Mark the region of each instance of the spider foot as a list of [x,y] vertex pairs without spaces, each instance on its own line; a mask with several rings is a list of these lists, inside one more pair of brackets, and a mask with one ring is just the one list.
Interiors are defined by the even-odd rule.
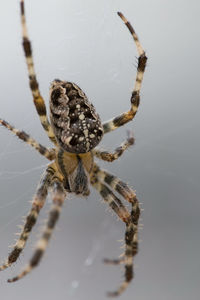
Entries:
[[115,265],[124,264],[125,270],[125,278],[123,282],[119,287],[119,288],[112,292],[108,292],[107,295],[109,297],[116,297],[121,295],[126,289],[133,278],[133,261],[132,257],[123,256],[118,259],[112,259],[114,260],[109,259],[105,259],[104,261],[105,263]]
[[112,292],[107,292],[107,296],[110,297],[116,297],[121,295],[126,289],[129,283],[130,282],[124,281],[118,289]]
[[31,271],[32,267],[31,266],[27,266],[27,268],[23,270],[20,274],[12,278],[7,280],[8,283],[11,283],[17,281],[22,278]]

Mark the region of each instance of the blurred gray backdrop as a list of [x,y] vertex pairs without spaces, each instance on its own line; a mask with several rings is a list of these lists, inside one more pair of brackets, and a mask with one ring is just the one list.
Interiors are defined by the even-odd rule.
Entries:
[[[48,106],[49,84],[55,78],[73,81],[80,85],[94,104],[102,119],[106,120],[130,108],[129,101],[135,78],[136,48],[127,29],[115,13],[121,10],[131,22],[136,30],[149,58],[141,94],[141,104],[136,118],[126,126],[106,136],[100,145],[111,151],[125,139],[127,127],[132,129],[137,143],[118,160],[112,164],[101,162],[101,166],[111,171],[127,182],[136,190],[143,209],[141,224],[145,226],[140,232],[140,250],[135,260],[135,278],[126,292],[121,296],[122,300],[135,299],[139,300],[154,299],[168,300],[199,299],[200,260],[199,256],[200,236],[199,232],[200,218],[200,181],[199,103],[200,34],[199,1],[173,0],[103,0],[99,1],[89,0],[56,0],[35,1],[25,1],[29,33],[33,44],[35,64],[42,93]],[[18,263],[0,274],[0,292],[2,299],[30,300],[37,299],[101,300],[106,299],[105,292],[116,288],[123,279],[123,271],[121,267],[104,266],[101,259],[105,257],[116,257],[121,253],[119,240],[124,238],[124,225],[108,212],[99,195],[93,191],[88,199],[71,196],[66,201],[60,220],[48,249],[39,267],[24,279],[14,284],[8,284],[6,280],[19,272],[29,259],[50,205],[49,199],[31,236],[27,246]],[[19,13],[19,1],[7,0],[0,3],[0,31],[1,51],[0,60],[1,112],[0,116],[18,128],[23,129],[44,145],[51,146],[36,115],[28,85],[26,65],[21,45],[21,31]],[[1,192],[0,209],[0,257],[2,262],[7,256],[8,248],[14,241],[17,225],[22,224],[22,216],[27,214],[38,181],[47,163],[45,159],[10,133],[1,127],[0,132],[0,188]]]

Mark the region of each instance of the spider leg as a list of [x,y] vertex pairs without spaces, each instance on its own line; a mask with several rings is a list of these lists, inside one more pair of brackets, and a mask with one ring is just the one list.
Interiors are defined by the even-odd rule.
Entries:
[[16,261],[24,248],[29,236],[31,231],[37,220],[39,213],[45,202],[47,194],[48,187],[50,183],[52,177],[54,173],[54,169],[50,165],[43,176],[37,190],[36,194],[33,199],[32,206],[30,211],[26,218],[26,220],[19,238],[16,243],[13,249],[9,255],[7,260],[4,264],[0,266],[0,271],[4,270]]
[[97,176],[98,168],[96,164],[95,163],[90,179],[91,185],[99,192],[103,199],[109,206],[117,215],[122,221],[126,223],[130,217],[130,214],[119,198],[117,198],[113,192],[104,184],[101,182]]
[[129,284],[132,280],[134,276],[133,267],[133,260],[134,256],[138,253],[138,221],[140,213],[138,202],[136,202],[136,205],[132,204],[131,217],[129,223],[126,223],[125,242],[125,252],[123,257],[118,259],[105,259],[104,262],[108,264],[118,265],[120,264],[124,264],[125,268],[125,275],[124,273],[125,278],[121,285],[120,284],[119,288],[112,292],[108,292],[108,296],[109,296],[113,297],[118,296],[124,292],[122,291],[125,291]]
[[132,26],[123,15],[120,11],[118,14],[125,24],[129,30],[134,40],[139,55],[138,62],[136,79],[134,87],[131,98],[131,109],[128,111],[104,123],[103,124],[104,133],[107,133],[125,124],[133,119],[138,109],[138,108],[140,101],[140,93],[142,82],[147,60],[147,57],[140,43],[137,35],[134,30]]
[[133,190],[131,190],[128,186],[115,176],[106,172],[107,171],[101,170],[95,163],[93,173],[92,184],[99,192],[104,199],[105,200],[114,197],[118,199],[116,196],[111,196],[114,195],[110,189],[105,186],[102,182],[104,182],[110,186],[114,190],[118,192],[126,200],[131,203],[131,214],[127,214],[124,219],[114,210],[118,215],[122,221],[124,221],[126,226],[125,237],[125,252],[122,258],[116,259],[105,259],[104,262],[108,264],[118,265],[119,264],[124,264],[125,268],[125,278],[123,282],[117,290],[113,292],[109,292],[108,295],[112,297],[119,296],[127,287],[133,278],[133,257],[137,254],[138,250],[138,223],[140,212],[139,203]]
[[95,175],[100,181],[105,183],[110,186],[113,190],[117,192],[127,201],[131,203],[135,203],[136,195],[134,191],[125,183],[119,179],[119,178],[112,174],[107,172],[106,170],[100,169],[98,165],[96,164],[94,164],[94,169]]
[[120,145],[120,146],[115,149],[114,153],[111,153],[107,151],[102,151],[96,148],[93,151],[94,155],[100,159],[110,162],[111,162],[119,158],[124,152],[124,151],[132,145],[134,144],[134,139],[130,132],[131,131],[128,131],[128,135],[127,140]]
[[47,116],[45,103],[44,100],[41,95],[39,89],[39,85],[36,76],[33,59],[32,52],[31,43],[29,39],[27,28],[25,15],[24,0],[20,0],[20,9],[21,19],[22,29],[23,47],[25,55],[29,78],[29,83],[33,98],[36,109],[43,127],[51,141],[55,144],[57,144],[55,137],[50,124]]
[[53,204],[52,208],[50,210],[49,217],[44,231],[41,238],[38,242],[36,249],[29,263],[20,274],[15,277],[11,279],[8,279],[8,282],[14,282],[20,279],[30,272],[34,268],[38,265],[45,251],[52,234],[54,228],[56,224],[59,217],[62,205],[66,196],[66,193],[61,182],[59,180],[55,180],[57,181],[54,181],[52,186],[53,188],[52,192]]
[[54,149],[48,149],[40,144],[35,140],[28,135],[28,134],[23,131],[21,131],[17,129],[4,120],[0,119],[0,124],[2,125],[15,134],[19,138],[25,142],[30,145],[42,155],[46,157],[47,159],[51,160],[55,159],[55,153]]
[[124,256],[122,259],[114,260],[108,260],[110,259],[105,260],[106,263],[111,264],[117,265],[123,263],[125,267],[125,278],[121,285],[120,284],[119,288],[112,292],[108,292],[108,296],[112,297],[119,296],[124,291],[125,291],[129,284],[132,280],[134,276],[133,267],[133,260],[134,256],[138,253],[138,222],[140,214],[140,210],[139,205],[137,198],[135,198],[135,203],[132,203],[131,216],[130,220],[127,224],[126,222],[125,243],[125,251]]

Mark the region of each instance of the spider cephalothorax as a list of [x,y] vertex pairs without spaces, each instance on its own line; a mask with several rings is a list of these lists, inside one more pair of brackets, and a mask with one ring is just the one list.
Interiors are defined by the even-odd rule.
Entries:
[[[144,51],[132,26],[120,12],[118,14],[129,30],[135,42],[139,56],[136,79],[130,101],[131,105],[130,110],[102,124],[98,115],[95,110],[94,106],[89,102],[85,94],[76,84],[66,81],[54,80],[50,89],[50,122],[47,115],[45,103],[41,95],[34,68],[31,45],[27,31],[24,6],[24,1],[20,0],[23,46],[28,69],[29,83],[36,109],[43,127],[52,143],[54,144],[54,148],[48,149],[40,144],[23,131],[18,130],[2,119],[0,119],[0,124],[7,128],[49,160],[51,162],[47,167],[41,179],[28,214],[24,225],[17,241],[7,259],[0,267],[0,271],[5,269],[13,264],[18,258],[25,246],[31,231],[37,220],[39,213],[43,206],[49,191],[52,193],[52,205],[47,223],[41,238],[38,243],[34,254],[27,267],[17,276],[7,281],[12,282],[16,281],[28,274],[32,269],[38,265],[47,246],[53,230],[59,217],[62,205],[68,193],[82,194],[84,196],[89,195],[89,183],[99,192],[104,201],[125,224],[125,248],[124,255],[118,259],[106,259],[105,262],[112,264],[124,264],[125,268],[125,278],[123,282],[117,290],[108,294],[110,296],[118,296],[126,289],[133,277],[133,259],[138,251],[138,222],[140,214],[139,204],[134,191],[129,186],[114,175],[100,168],[94,160],[94,157],[110,162],[116,159],[123,154],[125,150],[133,144],[134,140],[133,136],[129,133],[127,138],[113,153],[96,148],[104,134],[114,130],[132,120],[136,114],[139,104],[141,86],[145,69],[147,58]],[[129,202],[131,208],[130,212],[122,202],[121,198]]]
[[103,135],[103,129],[99,115],[96,112],[94,106],[90,103],[85,94],[76,84],[69,82],[57,80],[54,80],[51,86],[50,93],[50,108],[51,116],[50,114],[51,124],[57,140],[60,145],[65,151],[73,153],[84,153],[88,152],[98,145]]
[[61,149],[56,156],[56,160],[58,168],[60,172],[63,176],[63,182],[65,189],[69,192],[73,192],[77,194],[88,195],[90,193],[88,185],[89,185],[89,174],[91,173],[93,166],[94,161],[92,152],[90,152],[82,154],[77,154],[66,152],[65,151]]

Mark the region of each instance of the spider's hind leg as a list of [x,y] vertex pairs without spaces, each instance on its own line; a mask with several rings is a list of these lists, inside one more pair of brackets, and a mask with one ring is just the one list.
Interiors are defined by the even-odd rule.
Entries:
[[45,229],[40,240],[39,240],[34,253],[29,263],[20,274],[11,279],[8,280],[8,282],[14,282],[20,279],[30,272],[34,268],[38,265],[45,251],[52,234],[54,228],[59,218],[60,213],[66,194],[63,185],[59,180],[55,179],[54,181],[52,184],[52,191],[53,205],[51,209],[50,208],[49,216]]
[[109,259],[105,260],[106,263],[111,264],[117,265],[123,263],[125,268],[125,275],[124,273],[125,278],[121,285],[120,284],[119,288],[112,292],[108,292],[108,296],[115,297],[113,296],[118,296],[127,288],[129,284],[132,280],[134,278],[133,263],[134,256],[138,253],[138,222],[140,214],[140,211],[137,199],[135,197],[135,204],[132,203],[131,216],[130,220],[127,224],[126,222],[125,243],[125,250],[123,258],[122,258],[115,260],[111,260]]
[[91,175],[90,181],[93,187],[99,192],[103,199],[109,206],[117,215],[122,221],[126,223],[130,217],[130,214],[119,198],[115,196],[115,194],[102,182],[98,176],[99,167],[95,164],[94,163],[93,171]]
[[125,183],[115,176],[101,169],[95,164],[94,168],[94,172],[92,185],[99,191],[102,196],[108,203],[110,206],[109,199],[113,199],[115,196],[115,202],[117,198],[118,200],[118,204],[121,204],[121,206],[127,213],[127,210],[121,202],[112,192],[104,183],[110,186],[113,190],[117,192],[126,200],[131,204],[131,213],[128,213],[124,219],[122,218],[116,210],[114,210],[125,224],[126,225],[125,238],[125,251],[123,257],[116,259],[107,259],[103,260],[108,264],[112,264],[116,265],[120,264],[124,264],[125,268],[125,278],[123,282],[117,290],[113,292],[109,292],[107,296],[118,296],[126,289],[130,282],[133,278],[133,257],[137,254],[138,250],[138,224],[140,213],[139,203],[137,199],[134,191]]
[[96,177],[102,182],[106,183],[108,185],[115,191],[119,193],[124,199],[130,203],[134,204],[136,202],[136,196],[135,191],[131,189],[128,185],[116,176],[112,174],[105,170],[99,168],[99,167],[96,163],[94,167]]
[[16,262],[19,257],[25,246],[31,231],[33,227],[36,223],[39,213],[45,202],[47,196],[49,184],[54,173],[54,169],[50,165],[47,169],[40,183],[35,196],[33,200],[31,209],[29,213],[26,218],[26,221],[23,227],[18,240],[17,241],[13,249],[9,255],[8,258],[4,264],[0,266],[0,271],[4,270],[10,266],[15,262]]

